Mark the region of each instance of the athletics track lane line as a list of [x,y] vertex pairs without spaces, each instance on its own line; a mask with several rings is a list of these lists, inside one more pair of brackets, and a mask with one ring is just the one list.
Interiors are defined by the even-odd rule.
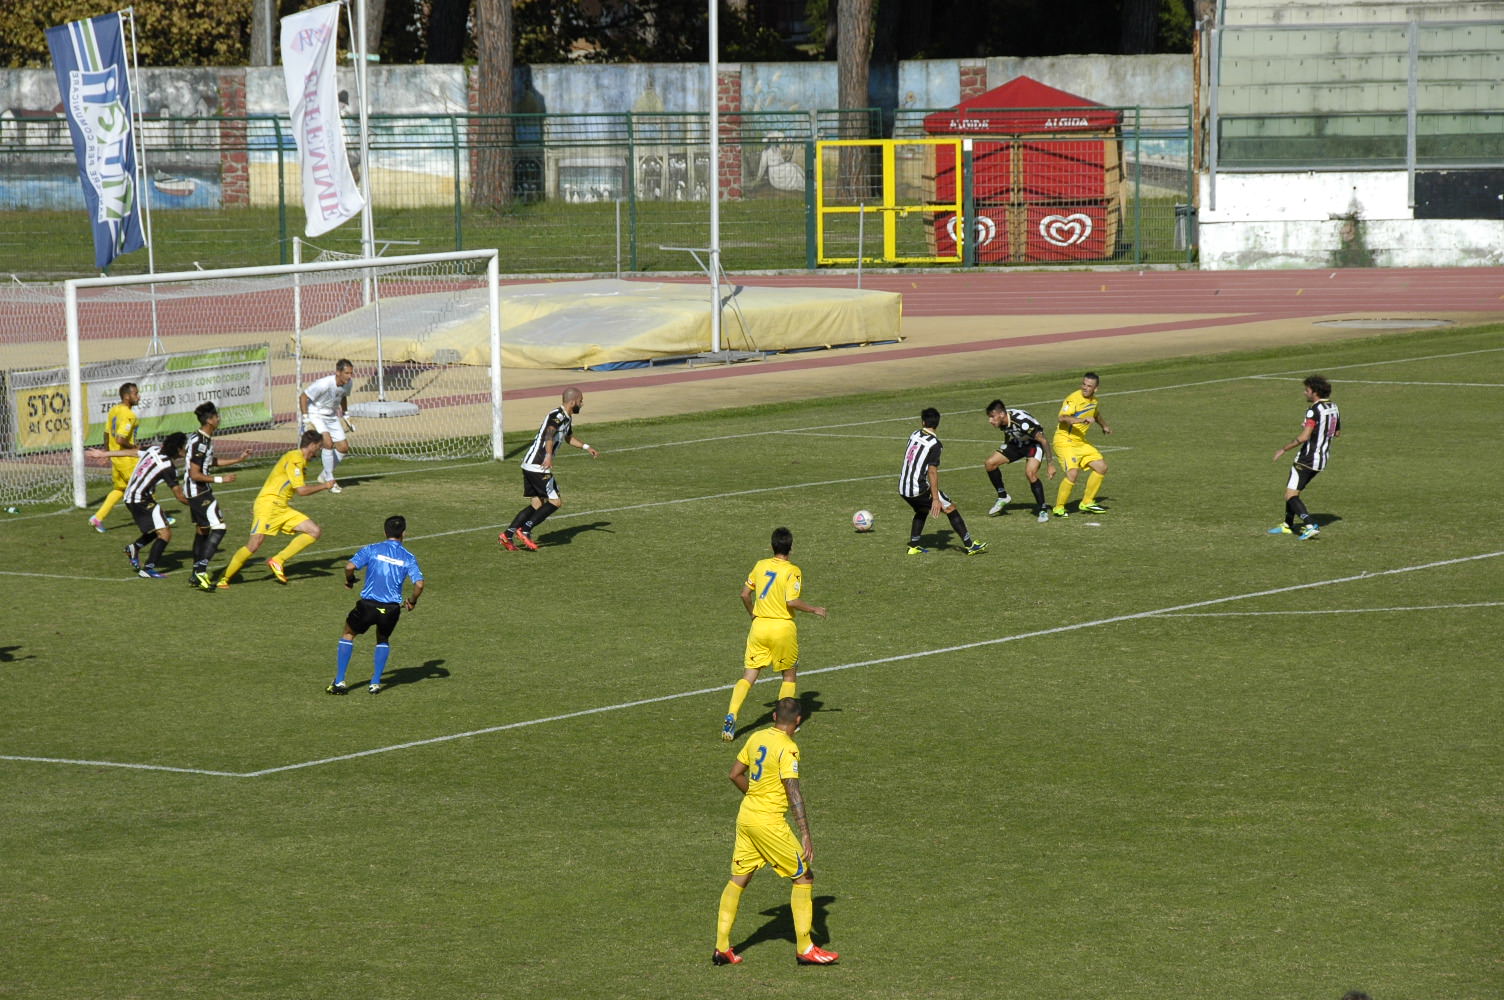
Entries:
[[[901,662],[1015,642],[1026,639],[1051,636],[1128,621],[1174,616],[1176,612],[1239,601],[1474,562],[1504,556],[1503,550],[1397,568],[1369,572],[1193,602],[944,647],[803,671],[808,676]],[[0,754],[0,760],[84,766],[113,767],[221,777],[254,778],[490,734],[705,695],[724,692],[733,685],[719,685],[504,724],[248,772],[235,772],[144,764]]]

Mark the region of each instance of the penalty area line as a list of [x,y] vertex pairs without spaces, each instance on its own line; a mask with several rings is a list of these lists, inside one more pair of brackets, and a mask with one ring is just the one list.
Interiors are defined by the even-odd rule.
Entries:
[[[1147,611],[1125,614],[962,644],[801,671],[806,676],[902,662],[1125,622],[1162,617],[1178,617],[1177,613],[1234,602],[1475,562],[1504,556],[1504,550],[1384,570],[1369,571],[1328,579],[1185,603]],[[160,765],[26,756],[0,755],[0,760],[123,768],[237,778],[253,778],[292,771],[555,722],[723,692],[734,685],[718,685],[475,729],[248,772],[234,772]]]

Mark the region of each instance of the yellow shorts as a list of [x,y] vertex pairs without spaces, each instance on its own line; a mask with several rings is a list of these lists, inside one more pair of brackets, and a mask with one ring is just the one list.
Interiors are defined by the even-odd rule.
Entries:
[[779,672],[797,667],[799,652],[796,624],[790,619],[755,618],[750,628],[745,646],[744,663],[747,670],[760,670],[770,667]]
[[126,487],[135,468],[138,463],[138,459],[130,457],[115,457],[111,460],[112,482],[112,488],[122,490]]
[[284,505],[258,500],[253,508],[253,523],[251,529],[252,535],[275,535],[285,533],[294,534],[298,525],[309,519],[306,515]]
[[1092,462],[1102,460],[1103,456],[1096,448],[1088,444],[1078,444],[1062,448],[1058,444],[1055,448],[1056,458],[1062,469],[1068,471],[1074,469],[1078,470],[1087,468]]
[[738,820],[731,869],[733,875],[749,875],[764,866],[772,867],[782,877],[795,878],[805,874],[801,845],[786,822],[765,823],[745,822]]

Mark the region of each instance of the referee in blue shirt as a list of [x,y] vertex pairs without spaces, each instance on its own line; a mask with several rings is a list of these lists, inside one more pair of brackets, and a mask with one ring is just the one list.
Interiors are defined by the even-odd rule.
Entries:
[[[345,587],[353,590],[357,571],[366,570],[366,579],[358,601],[346,617],[344,630],[338,644],[336,676],[325,692],[335,695],[347,694],[348,688],[344,680],[354,649],[354,637],[364,633],[374,626],[377,632],[373,671],[369,688],[370,694],[378,694],[383,688],[381,678],[390,653],[389,638],[404,610],[413,610],[424,588],[424,580],[416,558],[401,544],[406,528],[405,518],[399,515],[387,518],[384,525],[386,540],[363,547],[345,566]],[[404,584],[407,579],[413,579],[412,597],[404,598]]]

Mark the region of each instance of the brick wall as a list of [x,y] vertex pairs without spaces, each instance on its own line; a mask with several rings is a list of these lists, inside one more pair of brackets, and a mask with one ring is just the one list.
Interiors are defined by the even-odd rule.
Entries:
[[739,199],[743,196],[743,163],[742,150],[738,140],[740,135],[740,117],[737,113],[742,110],[742,77],[740,65],[720,66],[717,78],[717,106],[720,117],[719,134],[719,161],[717,168],[720,192],[722,200]]
[[960,60],[958,67],[960,99],[963,100],[980,95],[988,90],[986,62],[982,60]]

